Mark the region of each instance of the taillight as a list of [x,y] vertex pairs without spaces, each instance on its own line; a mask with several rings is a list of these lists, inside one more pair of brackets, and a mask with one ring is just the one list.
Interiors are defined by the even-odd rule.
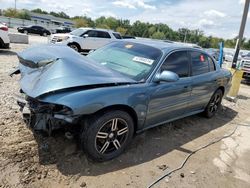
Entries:
[[8,27],[3,26],[5,27],[0,27],[0,30],[7,31],[8,31]]

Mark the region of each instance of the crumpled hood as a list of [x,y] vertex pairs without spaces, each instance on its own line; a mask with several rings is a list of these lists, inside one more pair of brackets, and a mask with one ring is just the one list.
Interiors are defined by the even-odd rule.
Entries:
[[136,81],[124,76],[119,73],[112,70],[86,57],[79,54],[70,48],[66,46],[60,45],[44,45],[30,48],[18,54],[19,59],[20,63],[19,67],[21,72],[21,81],[20,79],[21,89],[29,96],[35,98],[41,95],[49,93],[76,87],[83,86],[97,85],[110,84],[121,84],[136,83]]

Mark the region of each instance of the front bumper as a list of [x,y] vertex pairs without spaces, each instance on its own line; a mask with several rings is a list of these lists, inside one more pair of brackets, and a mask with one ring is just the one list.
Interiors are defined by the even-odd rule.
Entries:
[[56,129],[65,128],[65,126],[70,127],[69,125],[74,124],[77,119],[78,118],[71,116],[73,115],[69,115],[54,113],[51,111],[45,111],[44,106],[41,105],[41,109],[39,109],[40,107],[36,104],[32,104],[33,100],[27,100],[28,97],[23,94],[24,95],[15,95],[16,101],[19,106],[22,113],[22,117],[27,126],[32,129],[36,131],[43,131],[48,132],[50,135],[52,131]]

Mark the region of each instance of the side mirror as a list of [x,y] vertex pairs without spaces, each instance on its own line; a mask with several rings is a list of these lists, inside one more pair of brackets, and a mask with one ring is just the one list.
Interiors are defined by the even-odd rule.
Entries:
[[154,82],[162,82],[160,81],[169,82],[175,82],[179,80],[179,76],[175,73],[170,71],[164,71],[161,73],[156,74],[155,79],[154,77]]
[[88,34],[84,34],[83,37],[83,38],[87,38],[88,36]]

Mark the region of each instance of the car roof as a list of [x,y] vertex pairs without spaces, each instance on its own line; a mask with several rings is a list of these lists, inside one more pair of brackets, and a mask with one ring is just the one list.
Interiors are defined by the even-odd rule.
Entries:
[[163,51],[167,51],[177,49],[190,49],[201,50],[194,47],[186,46],[182,44],[176,43],[171,41],[169,42],[170,41],[165,41],[150,39],[127,39],[123,41],[129,42],[138,43],[146,45],[159,49]]
[[[110,32],[115,32],[112,30],[104,29],[100,28],[96,28],[86,27],[81,27],[78,29],[91,30],[103,31]],[[117,33],[117,32],[116,31],[116,33]]]

